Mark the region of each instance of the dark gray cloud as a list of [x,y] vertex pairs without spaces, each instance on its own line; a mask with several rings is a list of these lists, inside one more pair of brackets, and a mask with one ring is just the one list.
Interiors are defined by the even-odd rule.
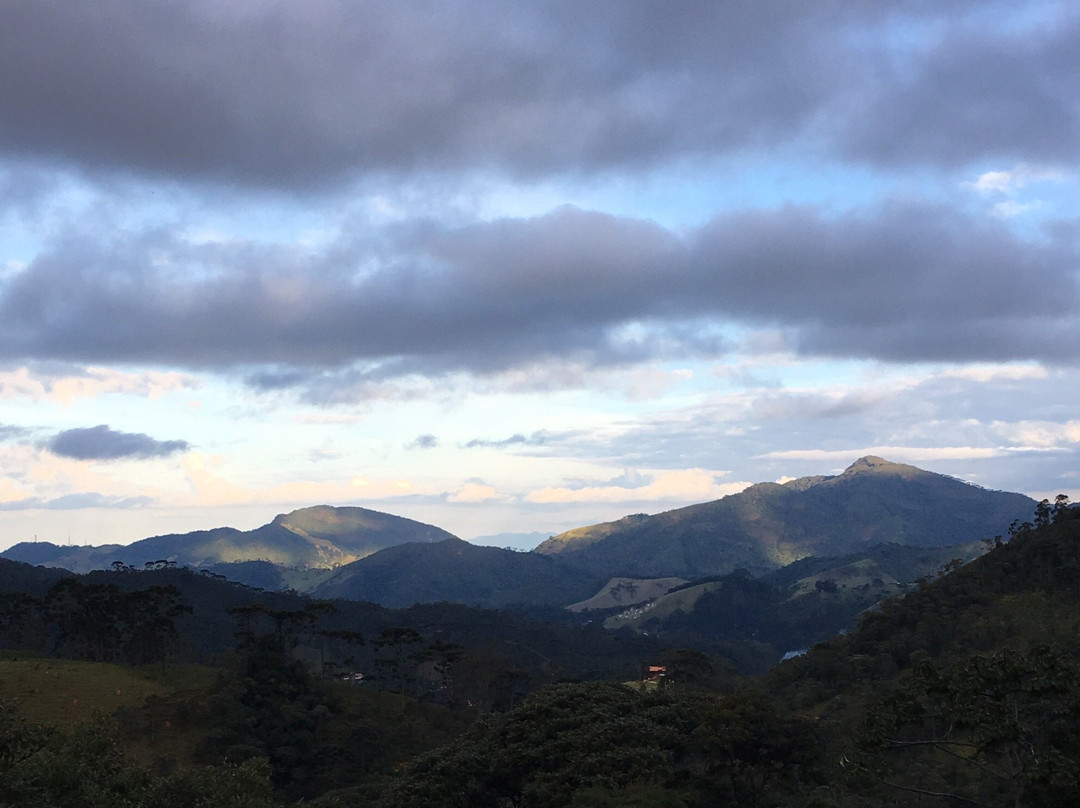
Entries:
[[46,445],[51,452],[60,456],[81,460],[110,460],[126,458],[146,459],[160,457],[187,450],[190,445],[184,440],[159,441],[145,434],[120,432],[110,429],[106,424],[93,427],[66,430],[54,436]]
[[[1019,155],[1075,159],[1080,105],[1080,31],[1075,14],[1041,2],[981,2],[717,3],[700,0],[610,0],[586,3],[479,2],[265,2],[235,6],[199,0],[101,0],[91,3],[42,0],[0,6],[0,148],[14,153],[67,161],[86,167],[274,186],[312,186],[369,173],[494,167],[524,175],[616,169],[804,139],[876,162],[968,162]],[[1052,30],[1015,22],[1026,11],[1047,7],[1059,15]],[[933,30],[928,46],[910,33]]]
[[334,392],[412,375],[435,377],[457,371],[487,374],[555,359],[595,366],[687,357],[717,357],[729,348],[716,326],[727,321],[784,330],[790,343],[806,354],[910,361],[1035,359],[1072,364],[1080,337],[1080,258],[1075,235],[1065,227],[1055,238],[1025,239],[1002,222],[919,201],[903,201],[838,215],[796,206],[723,215],[694,230],[676,234],[652,222],[564,208],[534,219],[501,220],[454,228],[427,223],[400,227],[383,235],[393,249],[370,250],[347,237],[318,254],[268,244],[195,245],[161,231],[112,236],[76,235],[54,244],[23,270],[0,281],[0,359],[45,359],[88,362],[134,362],[238,370],[258,389],[307,388],[315,399],[332,400]]
[[[893,69],[877,76],[875,85],[859,99],[857,115],[841,117],[837,135],[847,153],[881,164],[909,164],[968,165],[982,157],[1075,165],[1080,139],[1080,20],[1074,10],[1050,23],[1020,25],[1013,30],[988,31],[979,27],[957,27],[952,34],[935,39],[935,46],[920,53],[902,69]],[[1020,3],[1011,13],[1040,7],[1038,3]],[[1006,19],[1011,11],[1003,6],[999,10]]]

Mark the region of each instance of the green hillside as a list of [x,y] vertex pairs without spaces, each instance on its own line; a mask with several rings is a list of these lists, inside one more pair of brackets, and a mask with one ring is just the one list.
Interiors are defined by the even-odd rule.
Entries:
[[604,610],[635,605],[652,601],[676,587],[686,584],[686,579],[670,577],[669,578],[649,579],[614,578],[610,580],[595,594],[589,599],[567,606],[570,611],[581,612],[596,610]]
[[850,556],[806,559],[758,579],[743,571],[679,586],[649,601],[607,615],[603,625],[610,630],[630,630],[666,638],[668,642],[705,649],[724,643],[752,641],[769,648],[774,661],[786,653],[800,650],[850,628],[859,615],[885,599],[916,589],[917,581],[936,577],[945,567],[974,558],[987,550],[985,542],[957,547],[927,548],[880,545]]
[[777,667],[767,679],[769,689],[793,708],[813,714],[829,739],[831,760],[844,763],[829,774],[843,789],[836,805],[911,805],[915,795],[926,805],[1073,806],[1080,784],[1080,508],[1066,509],[1059,500],[1057,509],[1043,507],[1035,526],[1023,524],[1006,544],[903,597],[887,601],[864,619],[856,632],[830,640]]

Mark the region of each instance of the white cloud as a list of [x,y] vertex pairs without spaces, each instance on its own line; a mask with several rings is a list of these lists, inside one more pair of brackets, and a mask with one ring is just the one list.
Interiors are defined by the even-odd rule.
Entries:
[[296,480],[283,483],[264,485],[235,482],[222,471],[236,462],[232,459],[222,455],[205,455],[200,452],[190,452],[183,458],[182,465],[193,493],[177,498],[182,507],[219,507],[229,505],[263,504],[269,507],[300,507],[315,504],[349,504],[361,502],[375,502],[407,496],[436,496],[441,493],[434,485],[420,483],[405,477],[372,478],[359,476],[346,480]]
[[153,461],[140,461],[136,464],[119,463],[103,465],[58,456],[33,445],[22,444],[0,447],[0,466],[5,472],[0,478],[0,502],[12,502],[20,500],[37,500],[42,502],[80,495],[93,495],[117,501],[137,498],[156,499],[160,492],[154,485],[162,476]]
[[653,480],[645,486],[629,487],[614,485],[599,485],[576,488],[564,487],[546,487],[527,494],[526,501],[535,504],[662,502],[694,502],[715,499],[744,490],[750,484],[745,482],[719,483],[718,478],[726,476],[727,472],[693,468],[683,470],[651,472]]
[[1065,172],[1057,169],[1036,167],[1022,163],[1010,170],[984,172],[976,181],[965,184],[970,188],[985,196],[998,194],[1011,195],[1030,185],[1046,182],[1060,183],[1066,181],[1069,175]]
[[492,486],[484,484],[474,483],[468,483],[447,498],[449,502],[460,503],[476,503],[499,499],[500,495]]
[[351,425],[359,423],[364,420],[365,415],[353,412],[343,413],[324,412],[326,413],[307,413],[297,414],[293,416],[292,422],[303,425]]
[[1043,421],[1025,421],[1011,423],[995,422],[991,425],[994,431],[1018,446],[1027,446],[1042,449],[1060,448],[1064,445],[1080,443],[1080,420],[1073,420],[1063,423],[1058,423]]
[[999,457],[1010,450],[999,447],[915,447],[893,446],[869,446],[858,449],[836,450],[813,449],[805,450],[786,450],[769,452],[758,456],[762,458],[784,460],[807,460],[849,464],[860,457],[870,455],[878,456],[890,461],[911,463],[932,461],[981,459]]
[[1015,381],[1038,380],[1047,378],[1049,374],[1044,366],[1037,364],[1017,364],[974,364],[961,367],[947,369],[940,374],[945,377],[962,379],[982,383],[990,383],[1000,381]]
[[77,372],[58,374],[39,371],[23,366],[11,371],[0,372],[0,398],[9,399],[23,398],[51,401],[68,408],[78,399],[93,399],[110,394],[127,394],[157,400],[168,392],[200,388],[201,382],[196,377],[185,373],[152,371],[130,372],[91,366]]
[[1012,218],[1031,211],[1036,210],[1042,206],[1042,202],[1036,201],[1029,203],[1020,203],[1015,200],[1007,200],[995,204],[991,209],[991,214],[997,218],[1006,219]]

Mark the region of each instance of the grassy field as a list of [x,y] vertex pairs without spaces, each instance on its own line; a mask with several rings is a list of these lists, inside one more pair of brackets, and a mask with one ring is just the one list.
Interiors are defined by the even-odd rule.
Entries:
[[208,689],[215,680],[218,673],[214,669],[191,665],[168,666],[163,673],[159,666],[136,667],[29,656],[17,653],[6,652],[0,655],[0,698],[16,702],[22,715],[31,720],[63,726],[71,726],[90,719],[99,713],[111,714],[120,708],[133,708],[142,706],[150,696],[166,698],[182,692]]

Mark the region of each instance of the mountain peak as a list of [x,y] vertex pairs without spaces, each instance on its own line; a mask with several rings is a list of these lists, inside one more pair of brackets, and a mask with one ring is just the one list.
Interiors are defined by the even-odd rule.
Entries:
[[843,477],[868,472],[901,474],[906,475],[921,471],[913,466],[892,462],[873,455],[869,455],[860,458],[853,463],[843,472]]

